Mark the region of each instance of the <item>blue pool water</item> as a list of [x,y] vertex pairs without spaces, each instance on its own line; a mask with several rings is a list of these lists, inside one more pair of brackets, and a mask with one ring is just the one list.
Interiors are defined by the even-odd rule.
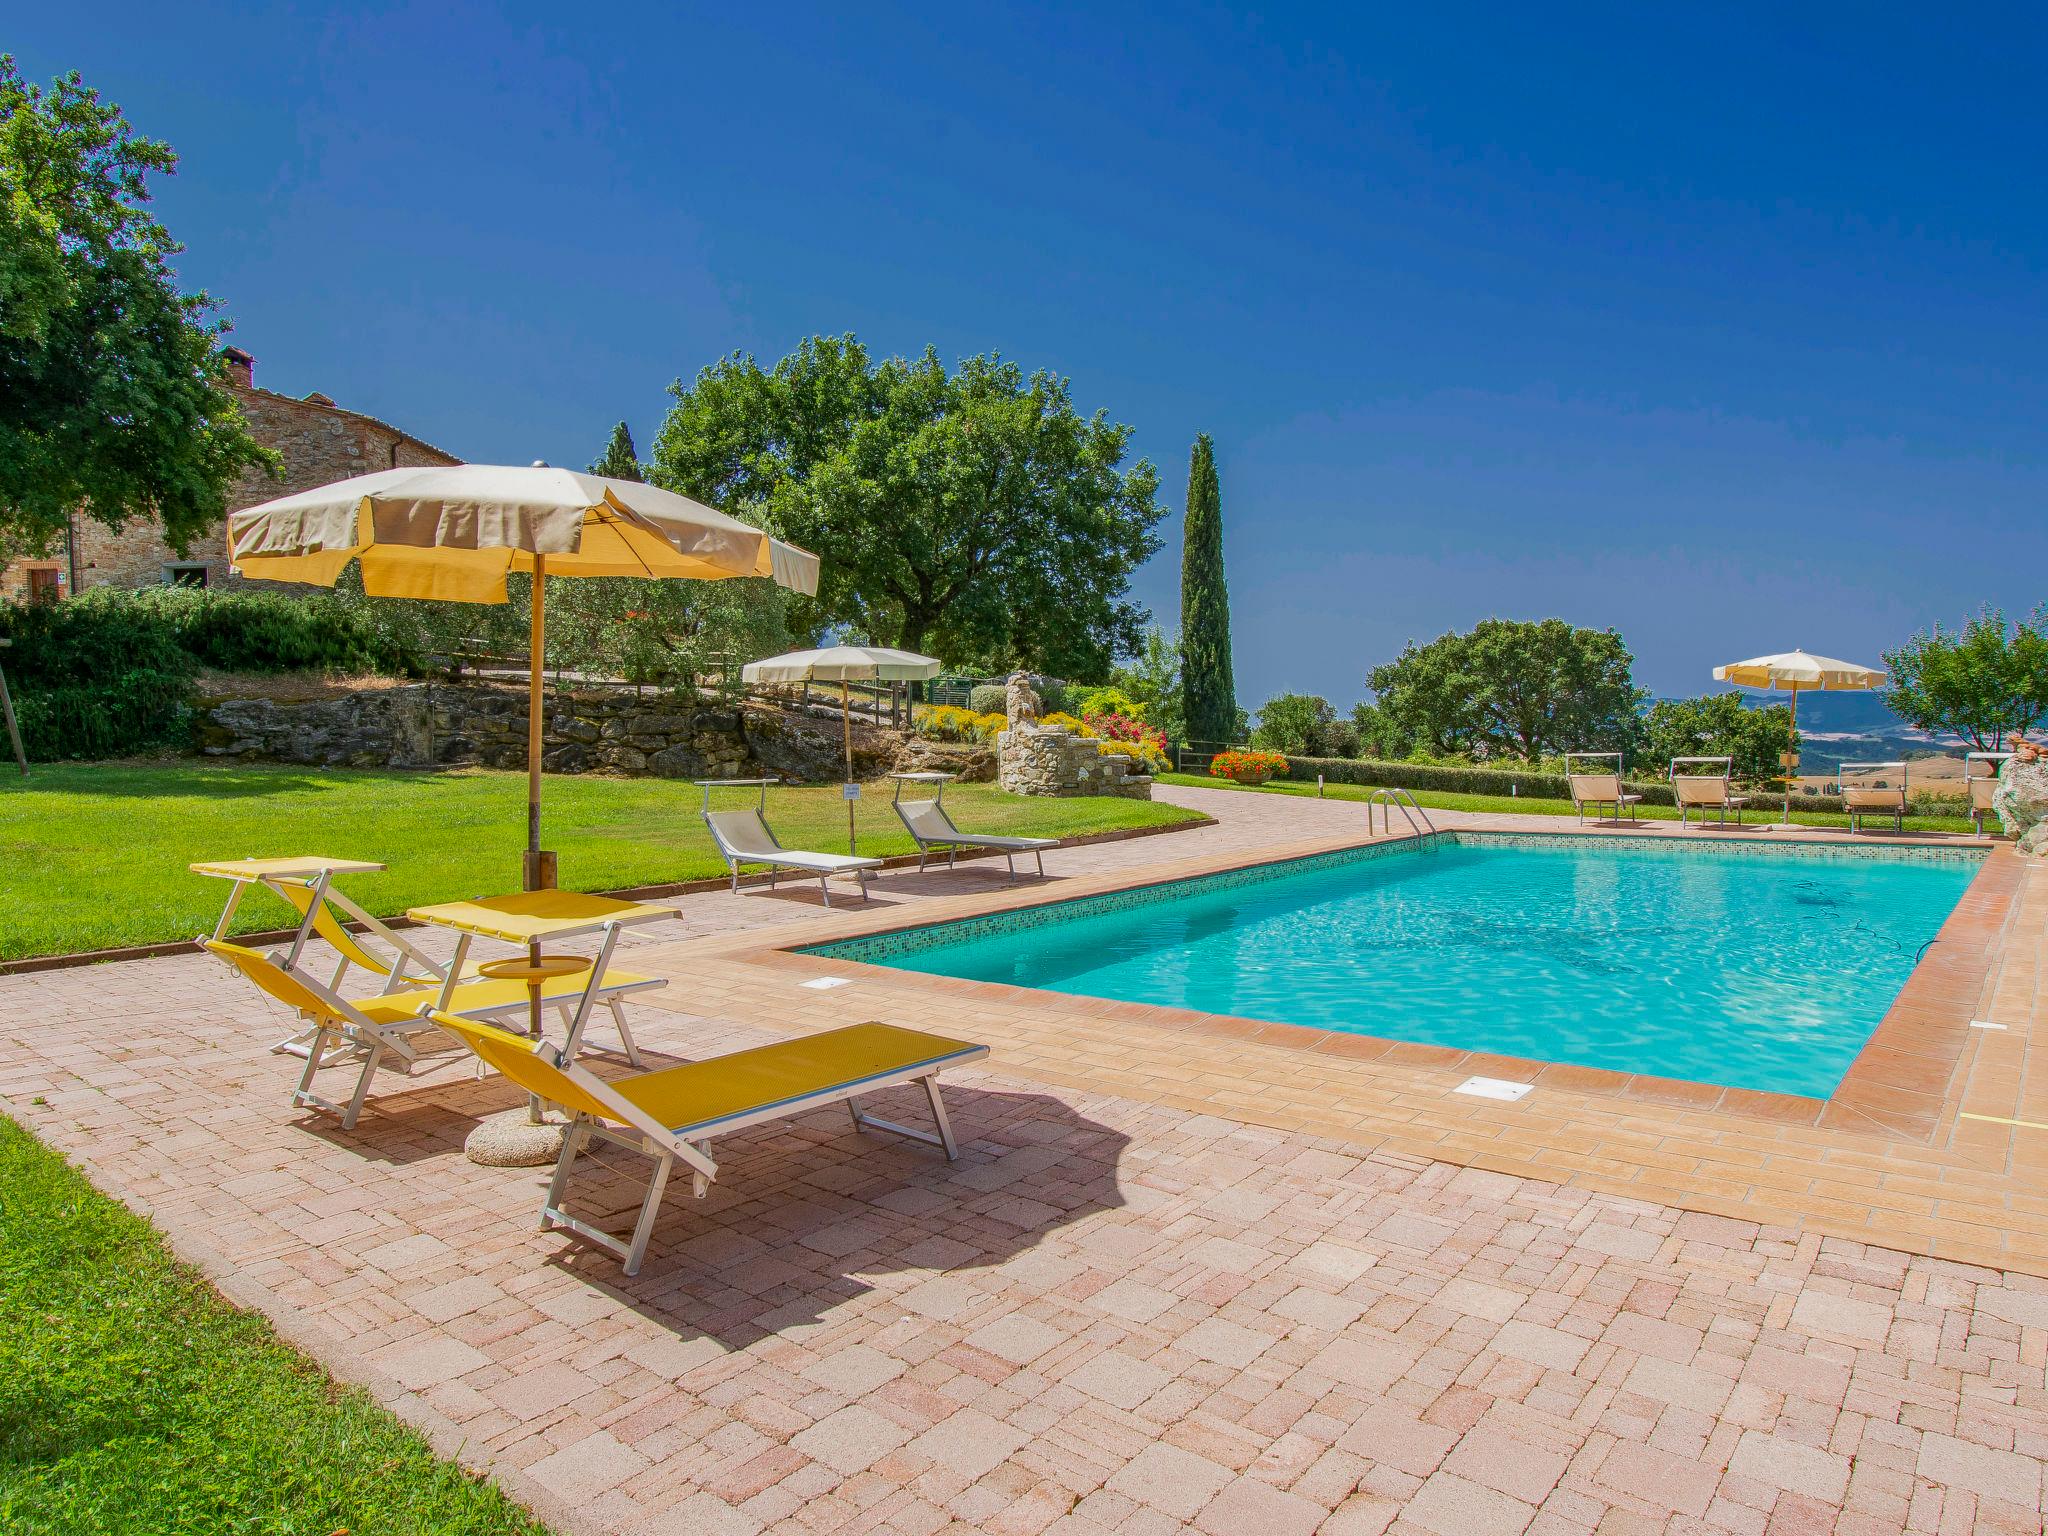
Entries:
[[1531,838],[1495,843],[1446,839],[1431,849],[1344,856],[1067,904],[824,947],[827,952],[899,968],[1105,998],[1133,1000],[1404,1040],[1785,1093],[1831,1094],[1979,866],[1977,859],[1870,850],[1786,851],[1634,839]]

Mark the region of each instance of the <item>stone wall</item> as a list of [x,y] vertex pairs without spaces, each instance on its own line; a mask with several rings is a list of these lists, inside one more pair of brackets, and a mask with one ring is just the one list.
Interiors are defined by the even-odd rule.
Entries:
[[[378,419],[342,408],[318,392],[297,398],[253,385],[253,358],[231,348],[227,383],[257,440],[282,456],[283,479],[273,479],[257,470],[246,471],[226,499],[230,511],[353,476],[395,467],[454,464],[462,461]],[[27,597],[33,567],[54,576],[58,595],[69,594],[74,564],[80,589],[101,584],[133,588],[166,583],[181,569],[211,585],[229,584],[224,522],[202,535],[182,554],[168,547],[155,524],[135,520],[117,531],[81,514],[73,518],[72,550],[57,549],[50,558],[16,563],[0,569],[0,600]]]
[[1136,760],[1120,754],[1104,753],[1098,741],[1061,729],[1022,724],[1001,733],[998,738],[999,783],[1004,790],[1018,794],[1060,797],[1107,795],[1150,800],[1153,780]]
[[[420,768],[466,765],[519,769],[526,767],[527,703],[523,688],[422,683],[297,702],[243,698],[207,700],[199,711],[195,744],[204,755],[315,766]],[[752,705],[734,706],[619,690],[549,691],[542,763],[549,772],[605,772],[687,779],[774,776],[813,782],[837,782],[844,771],[839,727]],[[894,766],[895,742],[877,750],[856,739],[855,772],[872,777]]]

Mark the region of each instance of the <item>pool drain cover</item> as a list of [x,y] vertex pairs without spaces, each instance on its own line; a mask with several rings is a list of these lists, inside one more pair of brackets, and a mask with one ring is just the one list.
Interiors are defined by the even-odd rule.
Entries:
[[1456,1087],[1453,1091],[1465,1095],[1501,1101],[1516,1101],[1527,1095],[1533,1088],[1533,1084],[1476,1076],[1472,1076]]

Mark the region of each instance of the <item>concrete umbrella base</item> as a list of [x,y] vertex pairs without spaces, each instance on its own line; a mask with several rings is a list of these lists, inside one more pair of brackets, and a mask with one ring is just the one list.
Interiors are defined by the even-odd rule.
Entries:
[[552,1165],[559,1157],[568,1120],[550,1109],[540,1123],[534,1123],[526,1104],[485,1117],[465,1141],[465,1154],[471,1162],[484,1166],[525,1167]]

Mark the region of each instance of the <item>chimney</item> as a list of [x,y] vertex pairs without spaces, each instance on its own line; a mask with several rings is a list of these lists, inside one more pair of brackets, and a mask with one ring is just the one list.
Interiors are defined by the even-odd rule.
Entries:
[[227,365],[228,380],[234,386],[245,389],[253,389],[253,356],[241,348],[230,346],[223,349],[222,355]]

